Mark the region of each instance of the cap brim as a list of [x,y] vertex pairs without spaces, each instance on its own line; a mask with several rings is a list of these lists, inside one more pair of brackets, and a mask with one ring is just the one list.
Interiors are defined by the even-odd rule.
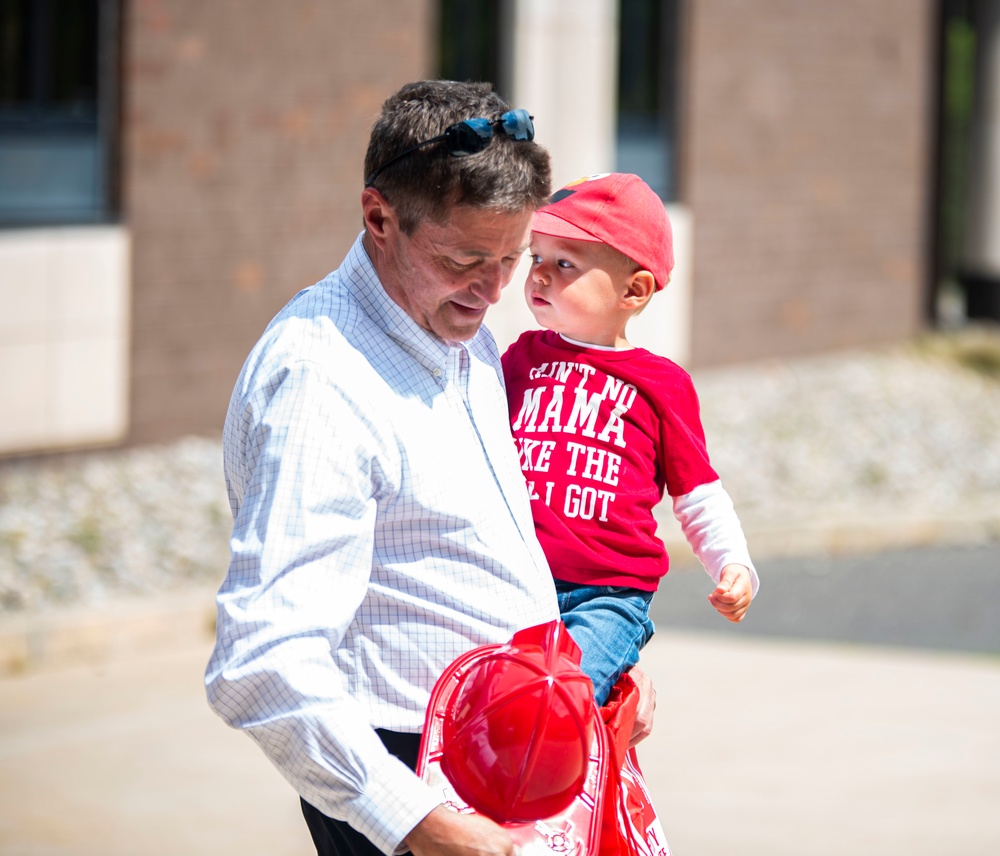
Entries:
[[536,212],[533,216],[531,227],[533,232],[567,239],[601,243],[601,239],[559,217],[547,212]]

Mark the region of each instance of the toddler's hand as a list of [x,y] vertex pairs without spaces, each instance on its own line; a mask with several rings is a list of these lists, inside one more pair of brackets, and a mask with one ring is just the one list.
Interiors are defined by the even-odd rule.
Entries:
[[752,599],[752,583],[749,569],[742,565],[736,564],[731,564],[724,567],[719,584],[708,597],[709,602],[723,617],[732,622],[739,622],[743,619]]
[[628,672],[639,689],[639,700],[629,746],[633,747],[650,735],[652,730],[654,713],[656,702],[656,693],[651,679],[639,666],[635,666]]

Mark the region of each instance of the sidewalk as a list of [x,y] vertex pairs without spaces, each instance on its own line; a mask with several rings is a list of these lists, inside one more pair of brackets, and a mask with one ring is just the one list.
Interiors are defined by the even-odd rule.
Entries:
[[[656,730],[640,750],[640,759],[675,856],[831,856],[836,853],[925,855],[994,853],[1000,845],[1000,769],[995,762],[1000,755],[1000,665],[996,660],[829,646],[665,633],[653,639],[642,658],[659,691]],[[293,792],[248,738],[227,728],[208,708],[200,681],[211,643],[183,633],[172,652],[6,678],[0,685],[0,856],[198,856],[231,852],[249,856],[301,856],[312,850]]]
[[201,678],[210,649],[204,631],[197,637],[182,631],[176,651],[119,659],[110,663],[44,671],[0,681],[0,855],[5,856],[191,856],[225,853],[266,856],[308,854],[310,843],[293,793],[247,737],[226,727],[208,708]]

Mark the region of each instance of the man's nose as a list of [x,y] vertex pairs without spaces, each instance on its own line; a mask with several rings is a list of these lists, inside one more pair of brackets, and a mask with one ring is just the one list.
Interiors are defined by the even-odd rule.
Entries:
[[507,284],[511,272],[506,270],[502,264],[497,263],[483,266],[479,271],[480,275],[477,279],[474,289],[475,293],[492,305],[499,301],[502,289]]

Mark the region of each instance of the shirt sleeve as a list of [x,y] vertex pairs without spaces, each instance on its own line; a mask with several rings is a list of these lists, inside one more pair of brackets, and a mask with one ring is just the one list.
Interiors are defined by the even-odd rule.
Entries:
[[698,486],[718,480],[719,476],[711,466],[703,426],[701,421],[699,400],[692,381],[687,374],[678,370],[671,380],[664,393],[664,405],[660,415],[659,464],[664,475],[666,490],[671,497],[678,497],[688,494]]
[[747,542],[731,498],[720,482],[716,480],[699,486],[690,492],[673,500],[673,510],[694,553],[714,581],[718,584],[724,567],[734,563],[746,566],[750,572],[753,597],[759,588],[759,578],[750,557]]
[[441,801],[434,793],[384,747],[371,726],[366,710],[352,698],[334,657],[370,584],[376,508],[382,478],[373,448],[373,427],[366,423],[363,407],[349,400],[315,364],[303,362],[279,370],[246,401],[243,408],[242,495],[235,518],[230,568],[218,596],[217,645],[205,675],[210,704],[232,726],[245,729],[302,797],[330,817],[347,821],[386,854],[393,853],[407,833]]

